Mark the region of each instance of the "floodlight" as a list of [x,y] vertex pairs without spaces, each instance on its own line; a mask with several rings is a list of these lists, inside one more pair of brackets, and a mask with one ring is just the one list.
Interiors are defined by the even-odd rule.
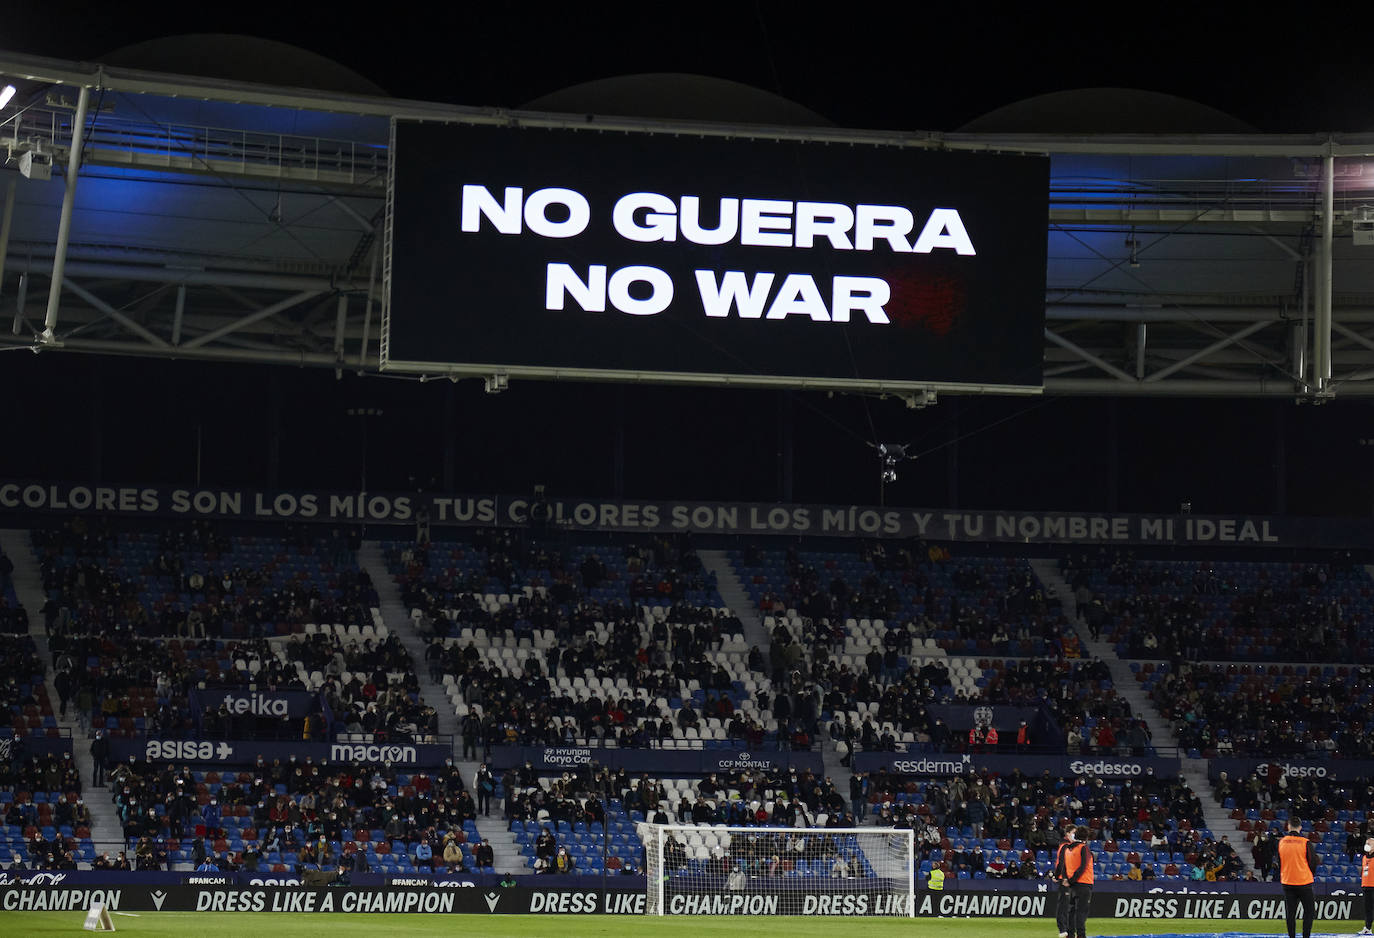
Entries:
[[18,158],[18,169],[24,177],[34,180],[47,180],[51,178],[53,163],[53,157],[51,153],[34,150],[25,150]]
[[15,86],[7,84],[0,92],[0,108],[5,108],[14,96],[16,92]]
[[1362,205],[1355,208],[1351,217],[1353,243],[1357,245],[1374,245],[1374,206]]

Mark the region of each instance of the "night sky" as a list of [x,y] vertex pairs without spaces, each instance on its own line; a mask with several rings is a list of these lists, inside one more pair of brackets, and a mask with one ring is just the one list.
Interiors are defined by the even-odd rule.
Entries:
[[[191,483],[198,467],[204,483],[341,488],[358,484],[362,446],[347,406],[378,406],[386,413],[368,432],[368,482],[371,489],[447,484],[457,491],[522,492],[541,480],[556,494],[812,501],[877,501],[876,440],[912,443],[920,458],[902,465],[888,502],[920,506],[1167,511],[1190,498],[1196,511],[1368,515],[1374,502],[1374,433],[1374,405],[1347,400],[1316,408],[1287,401],[1240,402],[1133,399],[950,399],[919,413],[892,401],[810,393],[520,384],[494,398],[478,382],[418,384],[294,369],[151,362],[9,352],[0,357],[0,390],[6,397],[0,476]],[[1125,86],[1185,96],[1229,113],[1262,131],[1374,131],[1374,69],[1324,63],[1322,33],[1336,24],[1187,8],[1186,17],[1160,5],[1114,6],[1100,18],[967,6],[843,4],[809,17],[794,3],[449,6],[436,12],[422,6],[210,8],[142,16],[120,6],[13,4],[0,23],[0,48],[86,61],[133,42],[190,32],[241,32],[298,45],[356,70],[397,97],[512,108],[576,83],[639,72],[691,72],[740,81],[794,100],[844,127],[954,130],[987,111],[1036,94],[1089,86]]]
[[238,32],[294,44],[350,67],[396,96],[469,105],[514,107],[583,81],[644,72],[689,72],[736,80],[787,97],[846,127],[951,130],[990,110],[1033,95],[1090,86],[1133,87],[1187,97],[1226,111],[1264,131],[1374,130],[1374,74],[1353,55],[1334,55],[1331,38],[1357,26],[1346,13],[1336,20],[1291,9],[1280,18],[1249,9],[1208,9],[1203,5],[1102,5],[1097,14],[1001,5],[851,3],[804,15],[796,3],[770,1],[707,3],[516,4],[407,6],[286,4],[166,9],[146,17],[111,4],[13,4],[0,25],[0,48],[87,61],[129,44],[166,36],[202,32]]

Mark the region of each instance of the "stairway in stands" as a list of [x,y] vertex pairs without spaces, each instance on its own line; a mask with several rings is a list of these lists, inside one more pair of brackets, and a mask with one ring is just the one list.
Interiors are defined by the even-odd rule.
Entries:
[[1155,746],[1177,747],[1177,738],[1167,720],[1163,718],[1137,680],[1128,663],[1118,657],[1111,643],[1104,641],[1093,641],[1084,619],[1079,616],[1072,589],[1060,572],[1057,561],[1048,559],[1031,560],[1032,569],[1045,587],[1053,591],[1060,600],[1065,614],[1078,636],[1086,657],[1102,660],[1108,666],[1116,692],[1129,703],[1133,712],[1144,719]]
[[[29,634],[37,647],[39,658],[44,664],[47,693],[55,712],[60,708],[59,698],[53,683],[55,674],[42,611],[46,599],[39,565],[31,546],[32,538],[28,530],[0,529],[0,550],[14,563],[13,584],[17,597],[29,616]],[[72,735],[73,755],[83,786],[81,794],[91,814],[91,837],[98,853],[123,849],[123,830],[115,804],[106,787],[92,788],[94,765],[89,749],[88,714],[80,714],[74,704],[69,707],[66,715],[57,714],[58,726]]]
[[726,551],[716,550],[698,550],[697,554],[706,570],[715,574],[718,591],[725,604],[739,619],[743,626],[746,645],[750,647],[757,646],[767,654],[770,638],[758,610],[735,571]]
[[456,738],[459,731],[459,722],[448,700],[443,686],[431,680],[425,658],[428,640],[418,632],[410,613],[402,601],[399,589],[389,571],[381,543],[377,541],[365,541],[357,556],[359,566],[368,572],[379,598],[379,608],[384,623],[392,635],[396,636],[409,654],[420,689],[422,699],[437,711],[439,732]]
[[489,841],[493,849],[493,862],[496,873],[527,874],[531,872],[516,840],[503,818],[500,803],[493,798],[492,814],[489,818],[480,816],[475,820],[480,835]]
[[[1149,728],[1153,746],[1178,748],[1178,738],[1171,726],[1154,704],[1130,667],[1130,662],[1121,660],[1110,641],[1092,641],[1085,619],[1080,618],[1072,588],[1059,571],[1058,561],[1051,559],[1031,560],[1031,567],[1043,585],[1060,599],[1065,615],[1076,631],[1087,656],[1102,660],[1110,670],[1114,688]],[[1216,799],[1207,775],[1207,761],[1203,759],[1190,759],[1180,750],[1181,774],[1202,803],[1204,821],[1216,840],[1227,838],[1234,847],[1245,842],[1245,835]],[[1236,850],[1247,869],[1252,865],[1248,850]]]
[[[726,551],[714,550],[699,550],[698,555],[706,569],[715,574],[719,593],[726,605],[740,620],[743,625],[746,644],[751,647],[756,646],[765,653],[765,660],[771,660],[771,637],[756,606],[730,561]],[[823,728],[815,741],[822,754],[824,772],[848,803],[849,787],[852,774],[851,768],[840,763],[843,756]],[[865,819],[861,817],[855,820],[862,825]]]
[[[397,636],[410,655],[424,701],[435,708],[438,715],[439,732],[454,738],[454,757],[464,782],[476,801],[475,777],[479,766],[478,761],[460,760],[460,722],[444,686],[431,680],[425,658],[428,641],[417,629],[411,614],[402,601],[399,588],[389,571],[381,541],[365,541],[358,555],[358,564],[368,572],[377,591],[381,616],[391,633]],[[500,803],[493,798],[492,815],[488,817],[477,816],[476,823],[479,833],[492,844],[496,872],[523,872],[523,861],[519,847],[501,819]],[[469,846],[464,852],[471,855]]]

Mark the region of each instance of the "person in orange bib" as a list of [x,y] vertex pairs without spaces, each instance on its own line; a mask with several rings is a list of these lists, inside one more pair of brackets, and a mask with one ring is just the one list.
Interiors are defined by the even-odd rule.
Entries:
[[1065,849],[1074,843],[1071,832],[1066,839],[1060,843],[1056,851],[1053,872],[1053,879],[1059,888],[1056,907],[1056,920],[1058,928],[1058,938],[1070,938],[1070,933],[1073,928],[1072,913],[1072,903],[1073,895],[1068,883],[1067,873],[1065,868],[1064,855]]
[[1092,854],[1087,841],[1089,832],[1087,828],[1082,826],[1068,830],[1066,834],[1067,839],[1062,851],[1062,859],[1067,887],[1072,894],[1068,933],[1069,938],[1086,938],[1086,924],[1094,879]]
[[1361,881],[1364,903],[1364,926],[1359,935],[1374,935],[1374,836],[1366,839],[1361,857]]
[[1291,815],[1287,822],[1287,835],[1280,839],[1278,846],[1280,877],[1284,893],[1285,917],[1289,938],[1296,938],[1296,915],[1300,904],[1303,910],[1303,938],[1310,938],[1315,917],[1314,872],[1319,865],[1315,846],[1301,834],[1302,821]]

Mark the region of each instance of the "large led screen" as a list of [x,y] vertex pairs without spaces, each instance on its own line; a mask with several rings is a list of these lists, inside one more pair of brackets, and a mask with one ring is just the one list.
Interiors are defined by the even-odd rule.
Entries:
[[1048,170],[1047,158],[901,147],[577,129],[397,122],[392,158],[392,220],[384,367],[394,370],[787,385],[1036,389],[1041,386]]

